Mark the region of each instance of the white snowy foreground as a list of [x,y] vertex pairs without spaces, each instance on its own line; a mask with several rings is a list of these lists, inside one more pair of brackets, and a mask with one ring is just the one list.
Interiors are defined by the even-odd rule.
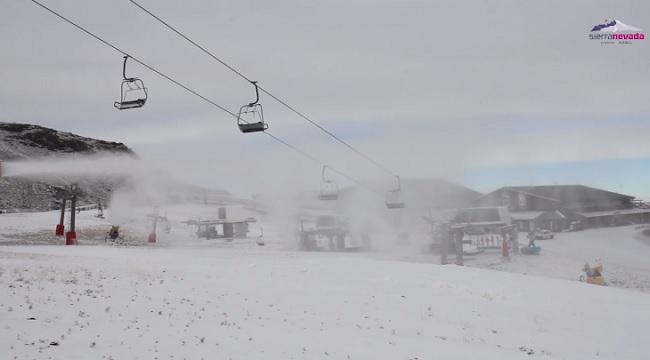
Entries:
[[[604,276],[609,286],[633,289],[650,293],[650,237],[641,236],[642,226],[632,225],[632,226],[600,228],[568,233],[557,233],[554,240],[539,240],[535,243],[543,248],[539,256],[518,256],[507,262],[502,262],[499,250],[488,252],[468,261],[468,266],[496,269],[511,272],[571,280],[578,279],[582,267],[585,263],[597,260],[604,265]],[[520,242],[524,242],[525,234],[520,233]]]
[[[76,246],[37,245],[25,246],[12,245],[0,246],[0,359],[527,359],[648,359],[646,325],[650,323],[650,295],[638,291],[590,285],[573,281],[474,268],[388,260],[359,254],[294,252],[271,244],[260,248],[250,241],[227,244],[217,241],[190,241],[180,244],[163,237],[160,243],[150,246],[123,247],[83,244]],[[38,214],[27,218],[38,224]],[[15,218],[10,222],[27,227]]]

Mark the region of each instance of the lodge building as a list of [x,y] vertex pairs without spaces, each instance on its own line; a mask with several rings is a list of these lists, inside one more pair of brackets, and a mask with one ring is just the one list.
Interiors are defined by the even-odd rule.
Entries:
[[580,185],[551,185],[547,186],[526,186],[504,187],[484,195],[473,201],[473,206],[503,206],[508,208],[513,222],[517,227],[519,231],[528,231],[538,229],[546,229],[554,231],[575,230],[586,227],[611,226],[650,222],[650,208],[639,205],[634,196],[627,195]]

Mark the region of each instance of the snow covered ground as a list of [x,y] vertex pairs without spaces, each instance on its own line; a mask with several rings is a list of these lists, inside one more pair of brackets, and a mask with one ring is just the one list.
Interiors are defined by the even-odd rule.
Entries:
[[[80,214],[80,246],[19,245],[20,241],[51,245],[56,213],[0,214],[0,279],[0,358],[13,359],[458,359],[647,359],[645,326],[650,320],[650,295],[641,291],[589,285],[575,281],[584,260],[602,258],[608,280],[637,275],[645,285],[650,267],[646,262],[649,246],[636,237],[638,230],[633,227],[601,229],[559,235],[556,239],[539,243],[545,249],[539,257],[518,257],[501,264],[496,253],[474,258],[464,267],[435,265],[436,258],[413,254],[414,261],[405,261],[403,255],[348,253],[303,253],[289,250],[265,223],[266,247],[257,247],[253,241],[221,242],[194,239],[172,209],[167,216],[176,220],[171,234],[159,234],[159,244],[121,247],[106,245],[102,239],[109,221],[95,218],[93,211]],[[146,226],[133,226],[133,239],[146,233]],[[480,265],[528,275],[476,268]]]
[[[512,272],[572,280],[578,279],[583,265],[587,262],[592,262],[598,259],[604,266],[604,274],[608,285],[650,292],[650,238],[644,237],[641,233],[643,226],[633,225],[632,226],[591,229],[578,232],[558,233],[553,240],[538,240],[535,244],[542,247],[542,252],[537,256],[527,256],[523,255],[514,257],[508,262],[501,262],[499,250],[483,254],[468,262],[469,266],[484,267]],[[520,234],[520,239],[525,238],[525,234]]]

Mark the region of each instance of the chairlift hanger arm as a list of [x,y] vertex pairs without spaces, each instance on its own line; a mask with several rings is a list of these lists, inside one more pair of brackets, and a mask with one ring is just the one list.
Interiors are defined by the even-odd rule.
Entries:
[[126,81],[130,81],[128,82],[135,80],[136,78],[126,76],[126,72],[127,60],[132,57],[126,53],[123,58],[124,58],[123,65],[123,79]]
[[126,73],[126,64],[129,57],[130,56],[126,55],[122,58],[124,58],[123,65],[123,79],[126,80],[127,80]]
[[256,94],[256,100],[253,102],[249,103],[249,107],[251,107],[258,104],[259,102],[259,89],[257,83],[257,81],[250,81],[250,83],[254,85]]

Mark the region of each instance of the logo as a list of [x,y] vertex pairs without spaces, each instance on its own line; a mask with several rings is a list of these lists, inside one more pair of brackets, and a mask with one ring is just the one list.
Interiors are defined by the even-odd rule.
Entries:
[[610,20],[606,19],[603,23],[593,26],[589,34],[589,40],[597,40],[601,41],[601,44],[631,44],[645,39],[645,34],[641,29],[624,23],[619,20]]

